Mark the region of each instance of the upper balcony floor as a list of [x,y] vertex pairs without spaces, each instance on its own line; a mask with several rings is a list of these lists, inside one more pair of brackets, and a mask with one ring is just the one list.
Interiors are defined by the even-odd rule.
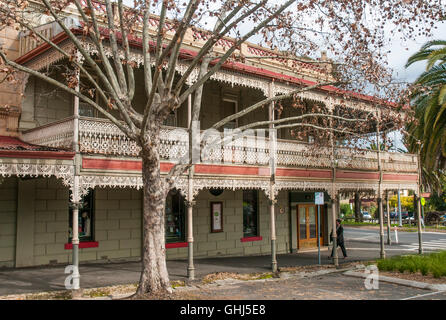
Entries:
[[[322,169],[333,168],[333,160],[336,168],[350,170],[379,171],[377,150],[355,150],[343,147],[335,147],[333,159],[331,148],[321,147],[316,148],[309,143],[288,139],[278,139],[273,149],[269,138],[264,136],[253,136],[245,135],[234,139],[230,143],[214,144],[204,144],[199,160],[201,163],[216,164],[226,164],[248,166],[269,166],[272,149],[276,151],[276,163],[277,167],[292,168]],[[139,158],[140,147],[135,142],[131,140],[115,125],[108,120],[81,116],[78,121],[78,130],[75,130],[76,122],[73,116],[32,129],[23,132],[23,140],[29,143],[65,149],[73,151],[73,141],[78,140],[80,154],[122,158]],[[189,151],[188,134],[185,128],[162,126],[159,151],[161,160],[165,162],[173,162],[184,157]],[[418,169],[417,156],[412,154],[388,152],[380,152],[381,168],[384,172],[409,173],[416,173]]]

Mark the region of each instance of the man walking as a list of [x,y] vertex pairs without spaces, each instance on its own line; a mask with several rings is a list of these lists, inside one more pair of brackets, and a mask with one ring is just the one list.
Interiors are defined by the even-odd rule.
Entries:
[[[341,247],[342,252],[344,257],[344,260],[347,256],[347,253],[344,245],[343,228],[341,224],[342,219],[337,219],[336,222],[336,226],[337,242],[337,246]],[[334,250],[337,249],[333,246],[332,252],[330,257],[328,258],[332,258],[334,254]],[[330,235],[330,239],[333,243],[333,237],[332,233],[334,232],[331,232]]]

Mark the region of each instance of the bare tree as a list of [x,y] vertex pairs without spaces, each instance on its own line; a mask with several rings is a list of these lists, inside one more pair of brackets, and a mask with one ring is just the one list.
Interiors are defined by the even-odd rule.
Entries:
[[[170,113],[179,107],[193,95],[192,121],[199,121],[203,84],[223,66],[239,61],[265,59],[257,56],[246,57],[240,54],[239,47],[249,39],[278,53],[275,58],[291,61],[289,69],[299,73],[303,62],[327,67],[327,61],[308,59],[321,49],[327,50],[335,61],[333,72],[320,73],[318,82],[311,86],[300,85],[291,93],[267,98],[216,123],[213,128],[221,128],[224,124],[272,103],[279,112],[287,101],[296,108],[302,108],[301,116],[253,123],[239,129],[268,127],[272,123],[278,128],[293,129],[297,138],[312,134],[321,144],[337,133],[336,140],[346,140],[372,129],[376,115],[360,112],[354,115],[340,108],[336,114],[330,113],[321,105],[303,106],[298,94],[304,91],[330,87],[332,94],[348,97],[349,90],[366,93],[379,93],[373,103],[387,105],[383,99],[391,100],[398,96],[390,85],[391,76],[385,65],[385,26],[397,27],[406,32],[412,31],[412,21],[419,22],[421,32],[429,33],[433,25],[443,14],[441,1],[400,0],[396,1],[371,0],[303,1],[272,1],[262,0],[248,1],[226,0],[217,1],[197,0],[182,1],[168,0],[159,1],[135,0],[131,6],[124,6],[123,1],[67,0],[0,0],[0,28],[14,27],[30,33],[37,41],[47,44],[62,54],[67,60],[64,81],[56,80],[47,73],[33,70],[9,59],[3,47],[0,51],[3,75],[9,81],[14,81],[16,72],[24,72],[72,94],[91,106],[111,121],[141,148],[144,205],[143,212],[143,268],[137,294],[166,292],[170,287],[165,257],[164,214],[165,199],[174,179],[188,170],[193,165],[192,161],[174,166],[166,177],[161,175],[159,150],[161,125]],[[67,52],[56,42],[37,32],[35,18],[39,15],[45,15],[57,23],[75,47],[75,51]],[[139,42],[143,58],[144,84],[145,94],[145,107],[142,113],[136,111],[132,104],[135,94],[135,70],[139,67],[131,60],[131,47],[134,42]],[[196,52],[186,58],[181,56],[183,43],[188,29],[200,33],[205,42]],[[76,29],[67,26],[63,21],[68,9],[76,11],[81,18],[81,26]],[[187,70],[180,76],[175,75],[176,66],[181,59],[188,59]],[[402,122],[391,112],[383,112],[381,122]],[[94,58],[85,48],[81,39],[87,39],[97,52]],[[217,50],[218,41],[232,38],[225,50]],[[187,85],[187,80],[196,69],[199,74],[193,84]],[[99,103],[92,98],[93,93],[100,97]],[[79,83],[79,75],[86,79],[84,83]],[[76,90],[76,86],[85,86],[85,90]],[[149,21],[157,21],[154,28]]]

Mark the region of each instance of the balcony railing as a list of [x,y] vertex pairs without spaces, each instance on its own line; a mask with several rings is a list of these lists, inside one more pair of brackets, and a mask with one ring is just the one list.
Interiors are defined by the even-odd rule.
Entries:
[[[81,153],[115,156],[139,157],[140,147],[125,135],[117,126],[105,119],[79,117],[79,148]],[[270,157],[270,139],[261,137],[243,136],[227,144],[205,143],[201,150],[200,161],[204,163],[219,163],[253,165],[268,165]],[[322,147],[314,149],[312,145],[295,141],[278,139],[276,146],[276,162],[278,166],[312,168],[332,168],[330,149]],[[24,141],[35,144],[68,149],[72,148],[74,127],[74,121],[72,117],[40,127],[29,130],[23,133]],[[377,152],[369,150],[355,151],[351,149],[337,147],[335,155],[335,160],[337,168],[377,171],[378,167]],[[188,134],[180,128],[168,127],[163,127],[161,133],[160,155],[163,160],[181,159],[188,153]],[[386,171],[399,172],[417,172],[417,156],[412,154],[381,152],[382,169]]]

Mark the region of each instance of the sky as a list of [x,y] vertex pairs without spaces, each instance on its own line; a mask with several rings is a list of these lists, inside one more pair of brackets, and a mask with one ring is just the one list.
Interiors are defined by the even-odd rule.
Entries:
[[[439,22],[436,24],[437,28],[433,32],[432,37],[416,37],[415,39],[403,41],[397,36],[388,38],[390,42],[389,46],[384,49],[389,50],[388,59],[389,67],[393,69],[394,78],[398,81],[410,83],[416,80],[416,79],[425,69],[425,62],[419,62],[415,63],[406,69],[405,65],[409,57],[418,51],[422,45],[428,41],[433,40],[442,39],[442,40],[446,39],[446,22]],[[397,133],[390,134],[396,138],[395,147],[405,149],[401,141],[401,134]],[[124,4],[131,5],[133,0],[124,0]],[[278,0],[271,0],[274,1]]]

